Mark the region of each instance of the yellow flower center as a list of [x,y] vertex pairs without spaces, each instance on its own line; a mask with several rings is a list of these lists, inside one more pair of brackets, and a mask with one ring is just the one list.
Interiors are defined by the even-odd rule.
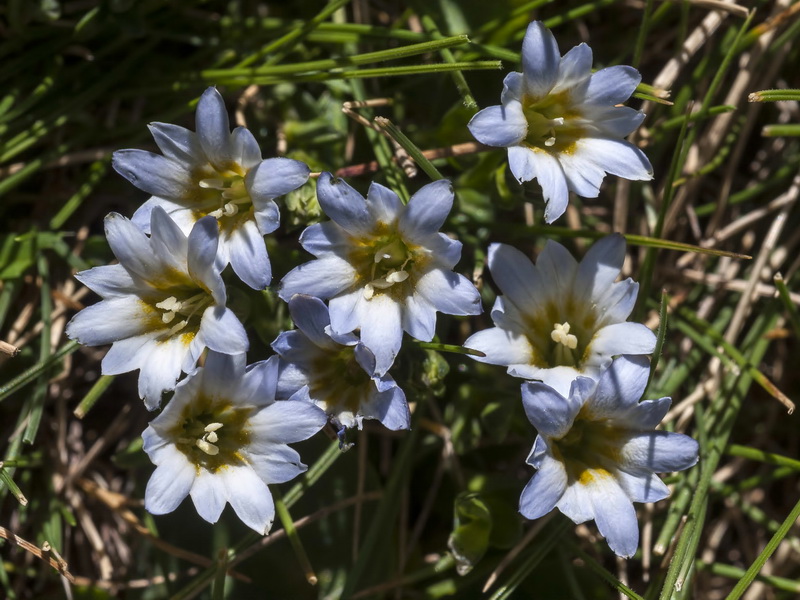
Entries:
[[400,237],[395,236],[391,239],[381,238],[373,245],[372,262],[369,271],[369,280],[364,289],[364,297],[368,300],[375,296],[376,291],[386,290],[397,284],[407,280],[414,265],[413,257],[407,246]]
[[208,398],[200,396],[187,405],[180,420],[167,434],[174,442],[177,449],[183,453],[197,469],[204,468],[212,472],[216,472],[225,467],[245,464],[246,461],[241,451],[249,443],[250,435],[247,424],[254,409],[250,407],[235,407],[228,401],[213,401]]
[[531,149],[557,153],[569,153],[574,151],[576,141],[585,136],[585,129],[581,126],[582,116],[572,104],[569,89],[555,94],[550,94],[542,98],[523,97],[522,102],[523,112],[528,124],[528,128],[524,143]]

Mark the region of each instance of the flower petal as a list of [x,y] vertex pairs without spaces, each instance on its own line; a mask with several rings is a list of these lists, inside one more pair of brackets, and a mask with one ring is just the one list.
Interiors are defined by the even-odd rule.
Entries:
[[202,315],[199,333],[208,348],[217,352],[228,354],[238,354],[246,352],[249,347],[249,340],[243,326],[233,311],[224,306],[208,306]]
[[697,463],[699,447],[697,442],[688,436],[681,434],[662,431],[652,431],[638,434],[626,442],[620,450],[620,457],[619,462],[623,468],[633,467],[645,469],[656,472],[672,472],[686,469]]
[[555,39],[551,32],[540,21],[535,21],[529,24],[523,40],[522,51],[522,62],[526,91],[536,99],[542,98],[550,92],[556,83],[561,56]]
[[258,201],[277,198],[286,194],[304,185],[308,179],[310,172],[309,166],[300,161],[282,157],[265,159],[249,171],[245,179],[246,185],[254,204],[258,205]]
[[508,148],[509,166],[513,174],[520,183],[536,178],[542,189],[544,199],[547,204],[545,211],[545,220],[548,224],[553,222],[565,212],[569,197],[566,178],[563,170],[557,158],[547,152],[534,148],[518,146]]
[[[376,360],[376,375],[383,375],[392,365],[402,343],[403,334],[400,304],[385,294],[378,294],[368,301],[359,303],[359,321],[361,328],[361,341],[374,353]],[[331,312],[332,322],[335,326],[334,312]]]
[[109,298],[85,308],[75,315],[68,324],[66,330],[67,335],[85,345],[94,346],[108,344],[123,339],[148,333],[154,329],[154,320],[156,325],[160,325],[158,315],[154,315],[154,309],[135,296],[129,296]]
[[264,536],[271,528],[275,512],[273,499],[268,487],[258,476],[250,466],[243,467],[233,467],[221,470],[217,476],[221,478],[228,491],[229,501],[234,510],[243,523]]
[[588,80],[591,75],[591,70],[593,58],[591,49],[586,43],[582,43],[570,49],[560,60],[558,76],[558,80],[551,92],[555,94],[564,90],[568,90]]
[[399,219],[398,231],[410,240],[420,242],[425,238],[437,234],[452,208],[454,197],[453,185],[447,180],[440,180],[426,185],[418,190],[410,199]]
[[436,308],[427,300],[419,294],[413,294],[405,298],[405,302],[404,309],[402,313],[402,328],[413,337],[422,341],[430,341],[435,334],[436,318]]
[[590,121],[593,128],[600,133],[600,137],[624,138],[640,126],[645,117],[645,114],[632,108],[624,106],[623,107],[617,106],[605,107],[584,105],[584,118]]
[[612,356],[624,354],[649,354],[654,351],[656,339],[655,334],[643,324],[628,322],[623,322],[606,326],[596,333],[590,344],[589,351],[591,355],[587,362],[594,364],[601,364]]
[[480,314],[482,310],[480,295],[474,284],[463,276],[448,270],[440,269],[432,269],[420,277],[416,283],[416,291],[440,312],[453,315],[471,315]]
[[315,297],[302,294],[296,294],[289,301],[288,306],[293,321],[299,330],[319,348],[335,350],[342,348],[333,341],[326,331],[330,326],[331,322],[328,308],[321,300]]
[[254,221],[246,221],[232,231],[228,240],[229,258],[231,266],[238,277],[247,285],[253,289],[260,290],[266,289],[271,281],[272,275],[271,266],[263,236]]
[[570,402],[564,397],[549,386],[538,382],[522,383],[521,387],[523,407],[528,418],[540,435],[551,438],[559,438],[565,435],[572,426],[574,418],[580,407]]
[[528,123],[524,116],[522,106],[518,99],[510,99],[502,105],[489,106],[483,109],[473,116],[467,126],[475,139],[484,144],[497,147],[509,147],[520,143],[528,133]]
[[304,249],[316,257],[321,257],[326,253],[332,252],[345,257],[350,247],[350,238],[342,228],[331,220],[325,222],[311,225],[304,230],[300,236],[300,242]]
[[117,213],[112,213],[106,216],[104,222],[106,238],[114,254],[125,269],[145,280],[155,273],[159,273],[162,265],[151,249],[149,238],[129,220]]
[[234,152],[231,140],[231,134],[228,116],[224,101],[220,93],[213,87],[208,87],[202,95],[196,109],[196,129],[198,138],[205,154],[214,167],[220,171],[225,171],[234,158]]
[[307,466],[303,464],[297,451],[284,444],[264,444],[259,447],[258,454],[248,453],[247,457],[253,469],[260,479],[266,483],[271,484],[283,483],[293,479],[307,470]]
[[641,80],[641,76],[635,68],[628,66],[618,65],[602,69],[592,74],[584,100],[585,103],[603,106],[611,106],[625,102],[633,93]]
[[238,389],[245,374],[246,354],[225,354],[212,351],[208,351],[202,371],[202,388],[207,396],[214,398],[238,397]]
[[164,461],[158,466],[148,482],[145,493],[145,507],[148,512],[155,515],[167,514],[175,510],[178,506],[189,493],[195,478],[195,468],[179,451],[175,450],[170,455],[169,460]]
[[187,169],[201,162],[205,163],[205,156],[195,133],[181,126],[165,123],[156,122],[148,124],[148,127],[157,145],[165,157],[175,160]]
[[501,103],[504,105],[512,100],[521,101],[525,92],[524,87],[524,81],[523,74],[518,72],[509,72],[504,79],[503,84],[504,86],[501,95]]
[[521,494],[519,512],[528,519],[537,519],[547,514],[555,508],[567,487],[567,475],[563,463],[548,454],[541,460],[540,466],[528,483]]
[[305,440],[317,433],[326,423],[327,418],[323,411],[311,403],[293,400],[283,400],[275,402],[264,408],[250,419],[250,428],[253,444],[284,444],[297,442]]
[[620,356],[613,361],[611,365],[600,376],[595,392],[588,400],[584,409],[592,420],[613,419],[616,415],[621,415],[638,404],[646,388],[650,373],[650,364],[647,356]]
[[512,246],[506,244],[494,243],[489,248],[487,263],[493,279],[505,297],[519,307],[525,307],[527,312],[534,308],[538,298],[542,298],[544,290],[540,275],[537,268],[533,264],[529,257]]
[[578,267],[574,285],[577,294],[589,300],[596,302],[606,294],[619,275],[625,258],[626,245],[625,238],[618,233],[602,238],[593,244],[582,260]]
[[[226,290],[216,260],[219,243],[219,237],[217,221],[213,217],[207,216],[197,221],[188,237],[188,244],[187,265],[188,271],[194,281],[202,284],[206,290],[210,292],[217,304],[224,304],[226,300]],[[154,216],[156,212],[161,213],[160,209],[154,209]]]
[[139,189],[155,196],[177,199],[182,198],[193,184],[189,174],[180,164],[164,156],[147,151],[132,149],[114,151],[112,159],[112,166],[121,175]]
[[324,213],[349,233],[359,236],[363,236],[369,233],[375,225],[374,220],[364,197],[342,179],[337,178],[326,172],[320,175],[317,185],[317,196]]
[[589,487],[595,514],[595,521],[600,532],[605,538],[611,549],[619,556],[629,558],[634,555],[638,546],[639,537],[638,524],[634,507],[630,499],[611,474],[593,472],[593,477]]
[[656,502],[670,496],[670,490],[655,474],[645,471],[634,474],[623,471],[617,471],[615,475],[617,482],[632,502],[640,502],[645,503]]
[[246,128],[241,126],[235,128],[231,134],[231,139],[230,143],[233,151],[232,159],[237,163],[246,169],[251,169],[262,161],[261,151],[258,142],[250,131]]
[[288,302],[294,294],[299,293],[311,295],[323,299],[333,298],[353,285],[356,280],[356,272],[353,266],[345,260],[334,255],[326,256],[300,265],[288,273],[282,280],[279,295],[281,299]]
[[127,270],[120,264],[114,264],[95,267],[78,273],[75,276],[81,283],[99,295],[104,298],[122,296],[127,296],[134,293],[138,288],[136,283]]
[[392,225],[396,223],[403,209],[403,205],[399,198],[395,192],[377,183],[373,182],[370,186],[367,196],[367,204],[375,222]]
[[496,327],[476,332],[464,342],[464,347],[482,351],[486,357],[471,356],[474,360],[490,364],[507,366],[517,364],[527,364],[531,361],[533,352],[528,338],[523,335],[504,329]]
[[143,356],[138,383],[138,391],[148,410],[154,410],[160,405],[163,392],[170,391],[175,388],[176,382],[181,373],[182,364],[187,353],[187,345],[184,336],[179,335],[165,340],[151,340],[141,348],[140,352]]
[[646,155],[637,147],[625,140],[597,137],[578,139],[573,155],[575,162],[581,161],[589,169],[591,165],[608,173],[631,180],[651,180],[653,176],[653,169]]
[[217,476],[204,469],[198,469],[198,473],[191,488],[190,494],[195,507],[200,517],[212,524],[218,521],[227,501],[228,491],[222,480]]
[[101,364],[101,373],[104,375],[115,375],[139,369],[146,356],[142,351],[145,345],[153,339],[155,335],[149,334],[145,334],[116,341],[103,358]]
[[373,418],[378,420],[388,429],[393,431],[410,429],[410,414],[405,395],[402,389],[396,386],[375,395],[368,402],[362,405],[359,412],[364,418]]

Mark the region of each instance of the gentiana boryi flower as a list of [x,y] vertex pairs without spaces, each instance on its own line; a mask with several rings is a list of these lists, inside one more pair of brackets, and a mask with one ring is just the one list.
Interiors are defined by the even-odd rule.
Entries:
[[210,352],[204,366],[177,385],[174,396],[159,416],[151,422],[143,434],[144,450],[157,467],[148,483],[145,494],[145,509],[157,515],[172,512],[189,494],[201,518],[213,523],[217,521],[228,501],[242,521],[261,535],[270,530],[274,517],[274,504],[268,485],[289,481],[307,469],[297,452],[286,444],[307,439],[321,429],[327,420],[325,414],[311,403],[294,400],[275,401],[278,361],[277,357],[245,367],[245,354],[227,355]]
[[273,199],[304,185],[310,170],[303,162],[286,158],[273,158],[262,160],[260,149],[250,130],[239,126],[231,132],[225,104],[218,91],[212,87],[206,90],[198,103],[196,117],[196,133],[179,126],[165,123],[152,123],[149,128],[163,155],[136,149],[116,151],[113,157],[113,167],[138,188],[152,195],[135,213],[132,221],[149,233],[150,213],[155,206],[163,207],[187,234],[197,220],[205,216],[212,216],[217,220],[220,232],[218,260],[223,268],[229,262],[239,278],[252,288],[263,289],[271,282],[271,267],[263,237],[279,226],[279,210]]
[[625,322],[634,307],[639,285],[629,278],[615,283],[623,264],[625,253],[625,239],[617,233],[601,239],[593,245],[579,265],[563,246],[553,241],[547,242],[535,265],[521,252],[506,244],[492,244],[489,249],[488,266],[493,279],[503,294],[497,297],[491,315],[496,327],[475,333],[465,341],[464,346],[482,351],[486,357],[472,357],[478,361],[507,366],[509,374],[522,378],[541,380],[563,395],[568,394],[573,380],[580,375],[596,380],[617,354],[650,354],[655,348],[655,335],[643,324]]
[[669,409],[671,398],[639,402],[647,384],[650,371],[647,357],[622,357],[616,359],[597,382],[581,377],[574,381],[569,394],[565,397],[543,383],[535,382],[522,384],[522,399],[527,416],[539,433],[526,462],[538,469],[520,496],[520,512],[529,519],[536,519],[557,508],[577,524],[594,519],[600,532],[617,555],[630,558],[638,548],[639,531],[633,502],[654,502],[669,496],[669,489],[654,473],[685,470],[698,461],[698,443],[686,435],[654,430]]
[[77,274],[77,279],[102,297],[102,301],[79,312],[67,326],[67,336],[89,346],[113,344],[102,362],[102,374],[113,375],[139,369],[139,393],[148,409],[153,410],[160,404],[162,392],[173,390],[181,372],[192,373],[201,354],[207,348],[225,354],[244,353],[248,347],[248,338],[242,325],[232,311],[226,307],[226,291],[216,259],[218,239],[216,221],[211,217],[199,219],[187,238],[161,207],[152,209],[149,237],[130,221],[115,212],[105,218],[106,237],[120,264],[96,267]]
[[522,73],[513,72],[506,75],[500,105],[488,107],[477,113],[467,126],[477,140],[487,145],[508,148],[509,168],[520,183],[537,178],[546,202],[545,221],[550,224],[566,211],[569,190],[583,197],[596,197],[606,173],[633,180],[652,180],[652,168],[645,154],[631,143],[622,139],[638,127],[645,115],[631,108],[616,106],[629,98],[641,80],[638,70],[628,66],[613,66],[591,73],[592,51],[584,42],[561,56],[555,38],[543,24],[537,21],[529,24],[522,46]]
[[301,245],[318,259],[299,266],[284,276],[279,297],[288,302],[294,294],[301,293],[329,300],[331,330],[339,334],[349,333],[360,327],[360,340],[376,355],[375,375],[383,375],[392,364],[401,346],[403,330],[419,340],[430,341],[435,333],[436,311],[456,315],[478,314],[481,310],[479,294],[472,282],[451,270],[460,259],[461,243],[438,232],[452,207],[454,194],[451,182],[441,180],[422,187],[405,206],[394,192],[376,183],[371,185],[366,199],[344,181],[324,172],[319,178],[317,193],[320,205],[331,221],[309,226],[300,237]]
[[390,375],[375,376],[375,356],[353,333],[337,334],[331,330],[328,309],[322,301],[314,297],[298,294],[289,301],[290,312],[297,329],[281,333],[271,346],[282,359],[278,385],[278,398],[288,397],[299,390],[329,415],[337,429],[357,427],[362,428],[362,419],[377,419],[390,430],[408,429],[410,417],[405,395]]

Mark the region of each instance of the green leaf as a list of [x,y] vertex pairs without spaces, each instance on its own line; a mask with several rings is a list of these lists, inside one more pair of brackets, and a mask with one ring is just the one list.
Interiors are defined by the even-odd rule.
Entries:
[[448,539],[448,547],[457,561],[456,571],[461,575],[465,575],[481,560],[489,546],[489,541],[492,528],[492,516],[486,504],[476,492],[462,492],[456,497],[454,505],[454,528]]

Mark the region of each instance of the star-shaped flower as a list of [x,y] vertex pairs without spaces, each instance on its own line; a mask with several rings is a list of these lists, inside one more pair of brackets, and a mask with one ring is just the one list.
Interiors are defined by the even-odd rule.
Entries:
[[198,219],[210,215],[217,220],[220,232],[218,261],[222,267],[230,263],[234,271],[241,280],[254,289],[265,289],[271,280],[271,267],[263,237],[279,226],[279,210],[273,199],[302,186],[308,178],[310,168],[302,162],[286,158],[273,158],[262,160],[260,149],[250,130],[239,126],[231,132],[225,104],[218,91],[211,86],[203,94],[197,106],[196,133],[179,126],[165,123],[152,123],[149,127],[163,155],[135,149],[116,151],[113,157],[113,168],[138,188],[152,195],[135,213],[132,221],[149,233],[150,213],[155,206],[163,207],[187,234]]
[[281,333],[271,346],[281,357],[281,368],[278,383],[278,397],[287,397],[304,388],[302,393],[328,414],[336,427],[361,428],[363,419],[377,419],[390,430],[408,429],[410,417],[405,395],[390,375],[375,376],[375,356],[353,333],[337,334],[331,330],[328,309],[322,301],[314,297],[298,294],[289,301],[291,316],[298,329]]
[[268,485],[289,481],[307,469],[297,452],[286,444],[307,439],[321,429],[327,420],[325,414],[311,403],[295,400],[275,401],[278,362],[277,357],[245,367],[245,354],[231,356],[209,352],[205,366],[177,385],[174,396],[159,416],[151,422],[143,434],[144,450],[157,467],[148,483],[145,494],[145,508],[155,515],[165,514],[174,510],[190,494],[200,517],[215,524],[228,501],[242,521],[261,535],[270,530],[274,517],[274,505]]
[[479,293],[470,280],[451,271],[460,258],[461,243],[438,232],[452,207],[454,195],[451,183],[443,180],[423,186],[404,206],[394,192],[376,183],[371,185],[366,199],[344,181],[324,172],[319,178],[317,193],[321,208],[333,220],[308,227],[299,238],[303,247],[318,259],[294,268],[285,276],[281,285],[280,297],[288,302],[298,292],[329,300],[331,330],[339,335],[349,333],[360,327],[360,339],[376,356],[375,374],[381,377],[390,367],[401,346],[403,331],[422,341],[429,341],[434,337],[437,311],[455,315],[478,314],[481,310]]
[[541,380],[563,395],[568,394],[573,380],[580,375],[596,380],[617,354],[650,354],[655,348],[655,335],[643,324],[625,322],[634,307],[639,285],[629,278],[615,283],[624,261],[625,241],[623,236],[616,234],[596,241],[579,265],[564,247],[553,241],[547,242],[535,265],[521,252],[506,244],[492,244],[489,249],[488,266],[493,279],[504,295],[497,297],[491,313],[496,327],[475,333],[465,341],[464,346],[482,351],[486,357],[472,357],[478,361],[507,366],[509,374],[527,379]]
[[509,166],[513,175],[521,182],[538,179],[546,202],[545,221],[550,224],[565,212],[570,190],[584,197],[596,197],[606,173],[633,180],[652,180],[652,168],[648,159],[636,146],[622,139],[638,127],[645,115],[628,107],[616,106],[628,99],[642,79],[637,70],[628,66],[613,66],[591,73],[592,51],[586,44],[580,44],[561,57],[555,38],[542,23],[535,21],[528,26],[522,49],[522,73],[512,72],[505,79],[500,105],[486,108],[477,113],[467,126],[478,141],[491,146],[508,148]]
[[616,359],[597,382],[581,377],[575,380],[567,397],[540,382],[522,384],[522,399],[527,416],[539,433],[527,461],[538,470],[522,492],[519,511],[528,519],[536,519],[557,508],[577,524],[594,519],[600,532],[617,555],[631,558],[638,546],[639,532],[633,502],[654,502],[667,497],[670,490],[654,473],[685,470],[698,461],[698,443],[686,435],[654,430],[669,409],[671,398],[639,402],[647,384],[650,371],[647,357],[621,357]]
[[226,290],[216,261],[218,230],[213,217],[200,218],[187,238],[160,206],[152,210],[149,237],[130,221],[115,212],[105,218],[106,237],[120,264],[97,267],[78,273],[76,278],[103,298],[101,302],[83,309],[67,325],[67,335],[85,345],[113,344],[102,362],[102,374],[113,375],[139,369],[139,393],[148,409],[153,410],[160,404],[162,392],[172,390],[181,372],[192,372],[201,353],[207,348],[225,354],[244,353],[248,347],[248,338],[242,325],[232,311],[226,307]]

